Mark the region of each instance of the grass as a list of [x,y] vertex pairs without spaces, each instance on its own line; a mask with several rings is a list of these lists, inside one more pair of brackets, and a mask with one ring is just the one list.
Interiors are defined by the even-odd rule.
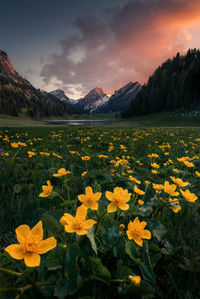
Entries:
[[[166,114],[158,117],[153,116],[143,117],[135,122],[140,126],[144,126],[150,123],[152,127],[162,121],[163,128],[134,128],[130,127],[112,128],[87,128],[53,127],[49,126],[37,127],[1,128],[0,133],[1,144],[0,151],[1,158],[0,165],[0,198],[1,208],[0,212],[1,230],[0,234],[2,251],[8,243],[16,243],[14,229],[22,224],[27,224],[32,227],[45,215],[51,215],[58,221],[65,211],[74,215],[79,203],[77,196],[84,193],[87,186],[91,186],[95,192],[103,192],[101,209],[106,208],[108,201],[105,196],[106,191],[112,191],[116,186],[128,189],[133,195],[130,205],[132,209],[130,215],[125,212],[106,216],[103,222],[109,228],[110,223],[124,223],[127,229],[128,220],[133,220],[136,216],[148,222],[147,228],[152,232],[152,239],[149,243],[151,255],[151,247],[159,251],[159,255],[153,254],[150,258],[155,264],[156,285],[154,285],[155,293],[155,298],[199,298],[200,269],[199,264],[200,230],[199,199],[193,203],[186,200],[179,194],[181,209],[177,214],[172,211],[172,206],[167,202],[170,196],[167,192],[156,193],[152,183],[163,184],[166,180],[173,184],[172,175],[190,183],[186,188],[200,198],[199,178],[194,171],[200,171],[199,164],[200,155],[199,146],[200,139],[199,128],[189,128],[185,119],[183,125],[188,128],[168,128],[171,124]],[[100,254],[105,248],[96,241],[99,247],[99,257],[115,279],[119,277],[115,266],[122,264],[142,276],[143,281],[149,283],[149,279],[145,272],[126,256],[124,257],[125,248],[120,254],[119,259],[113,256],[113,250]],[[59,193],[61,197],[56,195],[44,198],[38,196],[42,191],[42,186],[46,185],[47,180],[51,181],[54,192]],[[63,178],[56,178],[52,175],[63,167],[72,173]],[[125,285],[113,288],[115,297],[124,298],[130,295],[124,295],[117,293],[121,287],[125,293]],[[193,163],[193,167],[188,167],[176,158],[186,157]],[[135,185],[146,192],[144,196],[139,196],[133,191]],[[159,167],[156,174],[152,173],[152,163],[157,163]],[[130,180],[129,175],[137,178],[142,184],[137,184]],[[17,149],[10,145],[14,142],[23,142]],[[63,206],[61,196],[69,203],[72,201],[72,205]],[[78,292],[79,296],[93,296],[87,293],[88,288],[84,288],[85,295]],[[103,228],[100,224],[98,240],[101,239]],[[159,157],[153,158],[148,156],[153,153],[157,153]],[[21,126],[25,124],[31,120],[20,120]],[[29,157],[27,151],[35,152],[35,156]],[[138,202],[139,197],[145,202],[141,207]],[[88,161],[80,159],[86,156],[90,157]],[[176,120],[177,125],[181,126],[181,120]],[[104,286],[106,292],[110,295],[108,288]],[[9,121],[18,122],[12,117]],[[127,242],[126,233],[123,239]],[[151,184],[146,184],[147,179]],[[122,250],[118,246],[116,250]],[[134,120],[131,120],[133,126]],[[195,122],[191,124],[195,126]]]

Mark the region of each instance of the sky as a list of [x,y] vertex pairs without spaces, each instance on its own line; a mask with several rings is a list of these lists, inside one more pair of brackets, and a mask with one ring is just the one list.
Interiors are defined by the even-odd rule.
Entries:
[[1,3],[0,12],[0,49],[6,51],[16,71],[31,82],[36,87],[48,91],[60,88],[71,98],[77,99],[83,96],[95,87],[100,87],[109,95],[129,82],[137,81],[142,84],[146,83],[149,77],[159,65],[167,59],[175,56],[177,52],[183,54],[190,48],[200,48],[200,0],[83,0],[17,0],[6,0]]

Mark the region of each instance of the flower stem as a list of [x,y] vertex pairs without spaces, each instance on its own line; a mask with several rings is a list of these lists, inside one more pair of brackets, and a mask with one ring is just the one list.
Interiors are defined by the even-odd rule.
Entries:
[[2,272],[16,276],[18,276],[18,277],[22,275],[22,273],[13,271],[5,268],[0,267],[0,272]]

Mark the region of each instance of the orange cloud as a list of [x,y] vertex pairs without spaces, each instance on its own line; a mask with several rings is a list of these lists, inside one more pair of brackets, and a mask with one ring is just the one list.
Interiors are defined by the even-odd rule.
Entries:
[[42,67],[41,75],[45,83],[51,85],[54,77],[60,82],[60,87],[65,86],[68,90],[73,89],[74,96],[76,96],[76,86],[82,89],[82,94],[86,93],[90,89],[100,85],[107,93],[112,94],[114,90],[119,88],[129,81],[138,81],[142,82],[146,81],[155,68],[166,59],[175,55],[177,51],[183,52],[186,49],[188,41],[192,39],[191,30],[193,28],[199,29],[200,23],[200,0],[152,0],[142,1],[136,0],[130,2],[123,7],[114,9],[109,14],[105,20],[100,20],[92,16],[81,16],[73,23],[79,32],[60,41],[61,50],[61,54],[54,53],[49,58],[49,62]]

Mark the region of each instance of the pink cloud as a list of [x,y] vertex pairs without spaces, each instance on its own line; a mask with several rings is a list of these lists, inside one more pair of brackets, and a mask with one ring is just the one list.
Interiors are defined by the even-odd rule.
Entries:
[[61,54],[54,53],[48,58],[49,60],[43,67],[41,73],[44,82],[48,85],[50,81],[54,79],[58,80],[65,86],[73,86],[81,85],[84,93],[92,88],[96,86],[101,86],[109,94],[129,81],[136,81],[145,82],[156,67],[166,59],[175,55],[177,51],[181,52],[185,50],[187,43],[190,38],[190,30],[195,26],[200,26],[200,0],[153,0],[143,1],[135,0],[127,4],[122,8],[117,8],[110,10],[106,20],[100,20],[92,16],[80,16],[74,23],[77,33],[67,37],[59,42],[61,49]]

